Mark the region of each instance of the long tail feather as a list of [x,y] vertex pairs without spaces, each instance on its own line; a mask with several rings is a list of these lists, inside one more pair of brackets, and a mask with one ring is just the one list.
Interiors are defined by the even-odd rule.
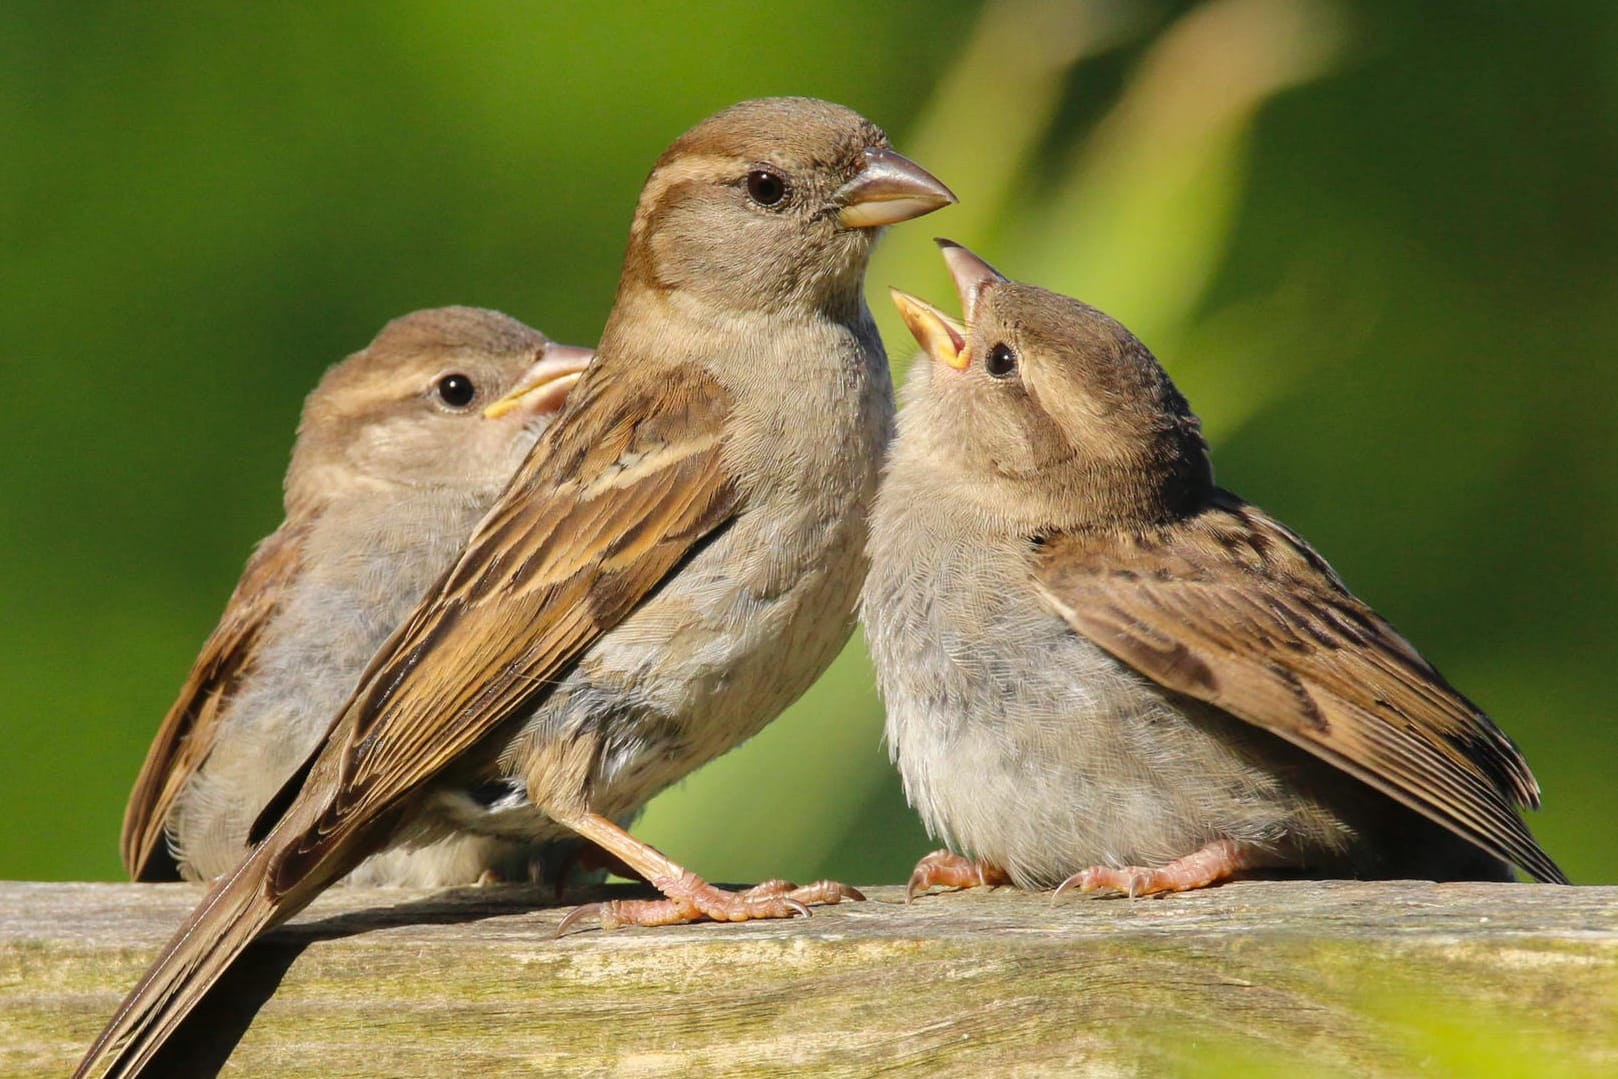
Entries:
[[231,874],[221,879],[180,927],[148,971],[126,997],[73,1074],[75,1079],[98,1075],[106,1079],[138,1076],[168,1037],[249,944],[274,922],[295,912],[268,896],[263,887],[264,867],[268,861],[267,844],[262,845]]
[[317,871],[291,892],[279,895],[266,882],[287,831],[296,831],[285,821],[230,874],[220,879],[172,937],[147,972],[126,997],[76,1069],[73,1079],[131,1079],[141,1073],[183,1020],[253,941],[273,926],[295,915],[348,867],[335,861],[327,872]]

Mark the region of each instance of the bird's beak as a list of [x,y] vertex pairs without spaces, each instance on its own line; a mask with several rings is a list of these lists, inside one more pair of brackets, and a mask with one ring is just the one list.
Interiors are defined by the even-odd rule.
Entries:
[[939,238],[934,240],[939,246],[958,293],[965,322],[969,327],[975,323],[975,310],[983,291],[991,285],[1008,281],[1006,277],[985,261],[965,247],[947,239]]
[[494,420],[521,407],[532,414],[554,413],[560,410],[568,393],[581,376],[594,356],[593,350],[579,347],[552,343],[545,347],[536,361],[521,376],[513,390],[484,409],[483,417]]
[[832,200],[840,224],[847,228],[872,228],[909,220],[958,201],[948,188],[923,168],[888,148],[868,148],[864,151],[865,163],[861,171],[834,193]]
[[957,370],[965,370],[971,360],[966,347],[967,328],[928,303],[904,291],[890,287],[890,294],[909,330],[930,357]]

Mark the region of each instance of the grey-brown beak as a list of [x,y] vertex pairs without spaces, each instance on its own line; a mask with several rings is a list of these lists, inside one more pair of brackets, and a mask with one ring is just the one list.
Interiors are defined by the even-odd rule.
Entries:
[[982,293],[989,285],[1009,280],[984,260],[965,247],[947,239],[938,238],[934,241],[939,245],[959,296],[964,320],[969,327],[975,324],[975,308]]
[[559,412],[571,390],[595,355],[592,349],[553,343],[546,346],[537,359],[519,378],[515,387],[503,397],[486,407],[483,413],[485,418],[496,419],[520,407],[529,416]]
[[848,228],[872,228],[909,220],[958,201],[955,195],[941,182],[914,162],[888,148],[868,148],[864,151],[865,164],[861,171],[833,194],[839,223]]

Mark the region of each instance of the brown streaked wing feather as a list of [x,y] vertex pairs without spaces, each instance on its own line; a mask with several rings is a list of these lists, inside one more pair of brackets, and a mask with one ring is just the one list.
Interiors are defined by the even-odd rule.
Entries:
[[1326,563],[1294,533],[1233,495],[1221,490],[1198,516],[1140,535],[1073,533],[1049,538],[1040,556],[1037,585],[1058,613],[1078,631],[1128,664],[1171,690],[1208,702],[1313,752],[1540,880],[1566,882],[1560,870],[1535,842],[1516,812],[1518,806],[1538,807],[1539,788],[1517,748],[1479,709],[1453,688],[1391,625],[1349,592]]
[[693,548],[727,524],[738,507],[738,491],[723,466],[720,436],[729,400],[717,383],[688,377],[672,385],[648,379],[632,393],[624,386],[574,401],[472,536],[462,556],[373,661],[335,731],[335,793],[317,822],[303,831],[272,870],[271,890],[290,886],[355,834],[428,781],[543,690],[601,634],[626,616]]
[[251,671],[262,641],[262,632],[301,569],[302,549],[309,525],[288,523],[262,541],[252,555],[219,623],[202,648],[175,703],[164,717],[134,786],[125,813],[120,843],[124,864],[134,880],[179,880],[178,867],[168,850],[164,834],[166,820],[179,793],[211,752],[224,708],[244,677]]

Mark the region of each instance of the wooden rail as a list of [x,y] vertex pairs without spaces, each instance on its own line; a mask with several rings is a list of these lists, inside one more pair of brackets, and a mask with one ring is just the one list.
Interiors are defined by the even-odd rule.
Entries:
[[[155,1075],[383,1076],[875,1074],[980,1075],[1618,1075],[1618,888],[1285,881],[1242,883],[1164,899],[1051,898],[1002,888],[929,896],[907,906],[898,888],[870,889],[871,902],[817,909],[812,920],[551,935],[565,909],[531,888],[507,886],[442,893],[337,889],[255,947],[184,1029]],[[188,885],[0,883],[0,1076],[63,1076],[200,891]]]

